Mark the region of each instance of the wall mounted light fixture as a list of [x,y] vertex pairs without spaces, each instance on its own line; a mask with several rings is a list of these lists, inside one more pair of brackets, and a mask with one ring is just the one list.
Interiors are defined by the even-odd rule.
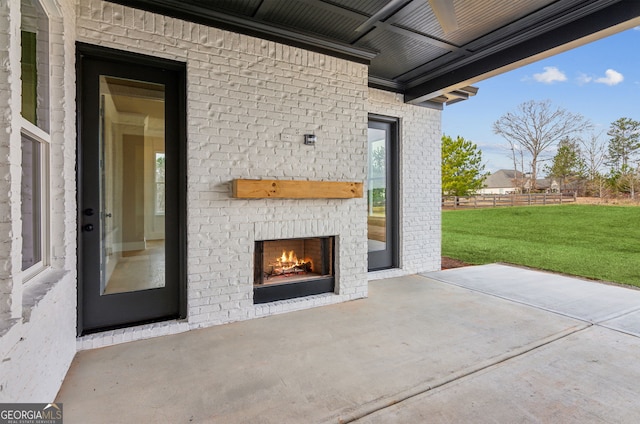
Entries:
[[304,134],[304,144],[307,145],[315,145],[315,144],[317,140],[317,136],[314,134]]

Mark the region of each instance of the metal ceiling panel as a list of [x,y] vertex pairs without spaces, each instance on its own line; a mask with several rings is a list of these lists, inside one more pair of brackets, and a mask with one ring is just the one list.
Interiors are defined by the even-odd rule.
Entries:
[[459,28],[446,34],[426,1],[410,14],[399,13],[389,20],[390,22],[419,33],[434,37],[457,46],[462,46],[495,30],[518,20],[555,1],[556,0],[483,0],[474,1],[454,0],[455,14]]
[[398,69],[412,69],[424,63],[425,58],[436,58],[442,55],[449,53],[449,51],[432,45],[418,39],[382,29],[377,29],[370,32],[368,35],[358,42],[358,45],[372,49],[381,52],[371,61],[370,68],[370,73],[379,77],[394,80],[398,74]]
[[199,6],[206,8],[219,10],[247,16],[252,16],[259,7],[263,0],[183,0],[183,2]]
[[422,34],[442,40],[447,41],[441,26],[427,1],[420,2],[416,2],[400,11],[386,22],[409,29],[418,33]]
[[483,36],[476,39],[465,46],[471,50],[475,51],[496,43],[516,43],[521,41],[525,38],[531,38],[550,30],[563,26],[579,18],[606,8],[618,2],[618,0],[587,1],[581,0],[566,0],[562,1],[554,1],[530,13],[501,26]]
[[286,2],[273,2],[274,6],[261,15],[262,20],[290,28],[296,28],[304,31],[348,43],[358,35],[353,31],[368,18],[366,16],[355,13],[350,13],[339,8],[330,6],[317,1],[304,1],[290,0]]
[[386,6],[389,2],[389,0],[325,0],[325,2],[339,6],[348,9],[359,12],[366,15],[371,16]]

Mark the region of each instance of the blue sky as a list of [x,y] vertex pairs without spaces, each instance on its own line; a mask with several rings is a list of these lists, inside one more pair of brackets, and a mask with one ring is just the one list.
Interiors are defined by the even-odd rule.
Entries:
[[503,74],[474,84],[479,90],[477,95],[465,101],[445,107],[442,116],[442,129],[444,134],[454,137],[461,136],[476,143],[481,150],[487,170],[493,172],[503,168],[513,168],[505,140],[492,132],[492,124],[505,113],[515,111],[517,105],[529,100],[550,100],[552,105],[564,108],[573,113],[578,113],[589,119],[594,125],[594,132],[602,132],[602,140],[606,143],[606,133],[611,123],[624,116],[640,121],[640,56],[638,48],[640,44],[640,26],[614,35]]

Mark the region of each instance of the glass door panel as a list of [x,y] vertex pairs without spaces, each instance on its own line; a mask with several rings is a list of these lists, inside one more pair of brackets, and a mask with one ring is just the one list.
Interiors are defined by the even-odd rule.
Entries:
[[368,251],[382,251],[387,248],[386,235],[387,222],[386,209],[386,165],[387,161],[386,140],[386,133],[383,129],[368,128],[368,149],[369,153],[368,168],[367,194],[368,198]]
[[164,177],[164,150],[165,104],[164,85],[100,75],[100,127],[99,138],[101,158],[101,176],[100,180],[101,200],[100,216],[101,220],[101,238],[100,261],[102,295],[165,287],[165,257],[164,216],[157,208],[158,204],[164,204],[164,180],[158,185],[158,176]]

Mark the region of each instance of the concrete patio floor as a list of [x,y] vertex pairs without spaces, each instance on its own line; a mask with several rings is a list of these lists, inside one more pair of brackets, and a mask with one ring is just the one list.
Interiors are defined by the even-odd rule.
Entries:
[[64,403],[65,423],[397,423],[537,422],[546,423],[594,422],[637,423],[640,418],[640,291],[504,265],[486,265],[370,282],[370,298],[78,353],[56,400]]

